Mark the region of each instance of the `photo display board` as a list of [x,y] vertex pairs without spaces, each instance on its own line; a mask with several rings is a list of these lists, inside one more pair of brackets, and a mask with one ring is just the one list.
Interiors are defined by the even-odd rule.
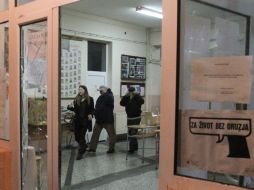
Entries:
[[121,79],[124,80],[145,80],[146,78],[146,58],[142,57],[131,56],[127,55],[121,55]]
[[122,82],[121,85],[121,89],[120,87],[121,91],[121,97],[125,95],[127,92],[128,94],[128,91],[129,87],[133,87],[135,88],[135,92],[139,94],[140,94],[140,96],[144,97],[145,95],[145,84],[143,83],[134,83]]

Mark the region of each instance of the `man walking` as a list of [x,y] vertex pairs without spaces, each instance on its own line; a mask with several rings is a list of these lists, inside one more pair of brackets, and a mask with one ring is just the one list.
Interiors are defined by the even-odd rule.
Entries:
[[114,118],[113,114],[114,104],[114,99],[113,94],[110,88],[108,88],[105,86],[100,86],[99,89],[98,89],[101,95],[99,97],[96,102],[95,109],[95,117],[96,121],[93,132],[90,144],[90,148],[87,152],[96,152],[97,146],[102,129],[105,128],[109,136],[109,148],[107,152],[108,153],[114,153],[115,150],[114,147],[116,139],[116,136],[114,128]]

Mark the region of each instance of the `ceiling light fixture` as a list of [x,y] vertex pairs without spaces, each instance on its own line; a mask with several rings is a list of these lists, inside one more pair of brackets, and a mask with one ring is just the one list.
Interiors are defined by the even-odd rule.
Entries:
[[136,12],[150,16],[162,19],[163,17],[162,12],[158,10],[150,8],[148,8],[143,6],[139,6],[137,7],[136,8]]

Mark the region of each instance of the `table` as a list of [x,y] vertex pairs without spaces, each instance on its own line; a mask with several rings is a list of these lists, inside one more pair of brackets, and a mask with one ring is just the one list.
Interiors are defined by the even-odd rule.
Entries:
[[[160,125],[149,125],[141,124],[139,125],[128,125],[127,128],[127,147],[126,160],[128,160],[128,150],[129,138],[133,138],[142,139],[142,163],[144,163],[144,158],[145,142],[145,138],[150,137],[155,137],[158,132],[157,132],[154,130],[159,129]],[[139,130],[137,134],[133,135],[129,135],[128,131],[130,130],[128,129],[135,129]],[[157,143],[156,146],[157,147]],[[156,149],[157,152],[157,148]]]
[[159,150],[160,136],[160,129],[158,129],[154,131],[156,134],[155,139],[156,137],[156,144],[155,142],[156,146],[156,150],[155,148],[156,152],[156,169],[158,169],[159,157]]

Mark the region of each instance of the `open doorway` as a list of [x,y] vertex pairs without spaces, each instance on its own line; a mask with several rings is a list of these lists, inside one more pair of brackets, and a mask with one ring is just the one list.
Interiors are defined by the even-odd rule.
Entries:
[[[138,140],[139,149],[132,154],[128,154],[127,130],[127,116],[124,107],[119,103],[130,87],[134,87],[135,91],[145,101],[141,108],[143,113],[150,116],[159,115],[160,104],[161,34],[161,19],[142,15],[136,12],[136,7],[141,6],[161,10],[161,0],[132,1],[118,0],[98,0],[94,1],[82,0],[80,2],[61,7],[61,81],[60,85],[61,91],[61,128],[60,132],[61,156],[61,171],[60,176],[62,189],[119,189],[120,185],[130,189],[158,189],[158,143],[159,137],[158,133],[144,139]],[[79,144],[75,140],[72,124],[73,112],[67,109],[67,106],[72,104],[78,93],[80,85],[85,85],[95,104],[100,94],[98,90],[101,85],[110,88],[114,96],[114,119],[112,123],[116,136],[114,154],[107,154],[109,137],[105,129],[101,132],[98,145],[95,153],[86,151],[78,161]],[[89,148],[93,131],[87,131],[84,137]],[[96,121],[93,117],[92,126],[94,128]],[[149,126],[155,121],[149,119]],[[157,130],[159,126],[156,121]]]

